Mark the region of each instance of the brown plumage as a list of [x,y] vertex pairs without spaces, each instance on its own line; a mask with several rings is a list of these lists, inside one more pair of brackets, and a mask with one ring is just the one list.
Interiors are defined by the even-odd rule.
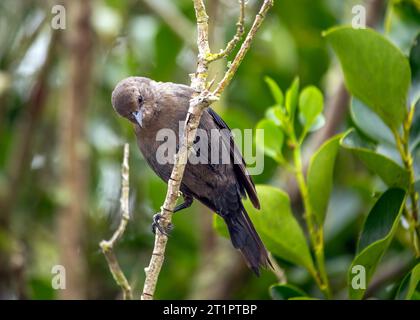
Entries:
[[[258,275],[261,267],[267,267],[270,263],[267,252],[250,219],[242,203],[241,198],[248,196],[255,208],[260,208],[259,202],[253,181],[247,172],[243,159],[235,145],[228,125],[209,107],[203,114],[198,128],[205,130],[210,140],[196,139],[194,146],[196,153],[207,151],[210,160],[211,150],[210,139],[212,131],[217,130],[220,134],[221,145],[219,154],[227,150],[231,161],[227,163],[206,164],[202,163],[193,164],[189,162],[186,168],[180,189],[184,196],[185,202],[177,207],[176,211],[190,206],[194,198],[201,202],[223,218],[227,225],[233,246],[241,251],[251,269]],[[134,125],[138,145],[145,159],[157,175],[167,182],[171,174],[173,163],[160,164],[157,158],[158,149],[165,142],[156,138],[160,129],[171,129],[176,135],[176,147],[172,153],[178,150],[180,122],[184,121],[189,107],[189,101],[194,92],[190,87],[180,84],[156,82],[145,77],[131,77],[121,81],[112,92],[112,104],[117,113],[131,121]]]

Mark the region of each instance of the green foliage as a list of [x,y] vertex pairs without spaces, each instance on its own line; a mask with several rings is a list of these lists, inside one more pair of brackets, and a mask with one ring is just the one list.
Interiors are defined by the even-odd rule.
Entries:
[[269,77],[265,77],[265,81],[269,87],[270,90],[273,97],[277,106],[283,106],[284,101],[284,97],[283,93],[280,88],[277,84],[273,79]]
[[378,143],[388,145],[395,146],[395,142],[394,137],[392,132],[376,113],[375,113],[359,100],[357,98],[353,98],[351,104],[351,110],[350,110],[352,119],[357,128],[364,134],[375,142]]
[[[418,247],[414,221],[411,214],[416,214],[413,206],[412,213],[405,209],[406,198],[416,199],[415,171],[409,150],[415,150],[417,143],[407,139],[418,141],[417,126],[418,113],[413,109],[408,113],[407,100],[411,82],[411,72],[408,60],[400,51],[384,37],[371,30],[357,30],[345,27],[331,29],[325,34],[338,56],[343,69],[347,88],[353,96],[351,106],[351,117],[358,130],[352,129],[325,142],[311,157],[306,178],[303,171],[301,149],[306,137],[322,118],[323,102],[323,95],[315,86],[308,86],[299,93],[299,83],[296,79],[287,91],[283,107],[281,90],[272,79],[267,82],[277,104],[266,112],[266,119],[261,121],[258,128],[270,118],[270,126],[266,125],[269,137],[265,143],[266,154],[273,158],[278,156],[279,152],[283,152],[281,164],[295,173],[303,201],[308,234],[315,259],[315,274],[311,274],[326,297],[330,296],[328,276],[324,263],[324,250],[323,229],[334,180],[334,166],[338,150],[340,145],[354,154],[373,172],[377,174],[390,189],[382,193],[368,215],[361,230],[356,254],[347,272],[349,297],[354,300],[363,298],[367,287],[381,260],[390,245],[399,225],[404,209],[410,226],[408,231],[413,241],[412,245],[416,252]],[[273,285],[270,289],[271,296],[275,299],[295,299],[310,298],[299,288],[289,283]],[[416,289],[418,285],[418,272],[415,268],[402,282],[397,297],[402,298],[417,297]],[[289,150],[293,156],[293,165],[288,165]],[[357,278],[358,269],[364,271],[363,277]],[[416,60],[410,57],[411,66],[416,65]],[[274,145],[278,148],[276,154],[272,150]],[[294,120],[299,118],[300,124]]]
[[307,296],[307,294],[299,288],[293,285],[289,284],[276,284],[274,285],[273,285],[269,288],[271,297],[275,300],[288,300],[292,298],[303,297]]
[[[356,30],[346,27],[332,28],[325,34],[338,56],[344,72],[347,87],[354,97],[351,108],[352,120],[365,136],[359,134],[354,130],[349,130],[341,140],[341,145],[355,153],[368,168],[374,172],[390,187],[398,187],[399,189],[392,188],[383,193],[369,214],[363,227],[358,247],[358,253],[353,261],[348,274],[350,299],[360,299],[364,296],[365,290],[378,264],[391,242],[403,211],[407,192],[410,198],[411,210],[405,209],[405,217],[408,221],[411,241],[416,255],[419,256],[419,245],[417,220],[418,210],[415,182],[416,173],[410,148],[412,144],[408,139],[416,141],[418,136],[412,132],[416,125],[414,104],[409,112],[407,100],[411,82],[411,74],[417,74],[416,69],[411,73],[409,61],[398,48],[385,38],[372,30]],[[361,265],[366,271],[366,283],[361,287],[354,286],[351,280],[355,278],[352,269]],[[401,286],[397,296],[401,299],[403,288],[408,287],[407,276]],[[416,60],[410,57],[411,68],[416,65]],[[417,286],[416,274],[414,274],[413,286]],[[415,45],[410,53],[416,52]]]
[[303,127],[303,131],[302,135],[305,136],[308,131],[310,131],[319,115],[322,113],[324,104],[323,100],[323,96],[321,92],[316,87],[312,86],[307,86],[301,93],[299,99],[299,105],[300,117]]
[[339,146],[339,142],[342,136],[338,135],[323,144],[312,157],[310,163],[307,174],[309,198],[316,217],[318,222],[321,226],[324,222],[329,200],[333,185],[334,165]]
[[[263,145],[267,155],[277,160],[279,159],[285,137],[287,138],[287,150],[293,154],[293,166],[282,155],[279,164],[283,164],[295,174],[303,200],[305,211],[305,219],[309,234],[312,248],[315,252],[316,268],[311,259],[311,268],[306,267],[326,297],[331,296],[325,267],[323,247],[323,224],[333,183],[333,169],[338,149],[340,136],[335,137],[324,144],[311,160],[307,178],[304,177],[301,155],[301,148],[305,138],[310,131],[314,131],[314,127],[319,129],[319,125],[313,125],[322,117],[323,103],[323,95],[317,88],[310,86],[299,92],[299,81],[296,77],[286,93],[285,106],[279,104],[269,109],[265,116],[269,119],[264,119],[259,122],[256,129],[264,129],[268,135],[263,144],[257,133],[257,143]],[[284,254],[286,247],[282,247],[279,253],[279,244],[273,243],[273,239],[267,239],[269,249],[283,259],[297,263],[295,259],[290,260],[290,253],[296,254],[300,251],[290,246],[288,254]],[[282,102],[279,94],[281,90],[275,82],[271,80],[267,82],[276,102]],[[302,126],[295,122],[297,118],[301,120]],[[274,221],[270,221],[269,227],[273,225]],[[309,255],[309,248],[306,249]]]
[[288,90],[286,91],[285,108],[286,109],[289,121],[293,122],[294,120],[295,112],[298,106],[299,92],[299,84],[300,82],[298,78],[295,78],[295,79]]
[[[383,193],[374,206],[367,217],[362,230],[358,246],[358,253],[351,264],[348,277],[349,291],[349,297],[352,299],[361,299],[364,295],[366,286],[371,279],[382,257],[389,246],[392,239],[399,224],[400,218],[404,205],[406,193],[403,189],[390,189]],[[361,288],[357,287],[354,283],[355,274],[353,272],[355,266],[362,266],[364,269],[366,281]]]
[[396,187],[407,188],[409,184],[409,175],[407,170],[388,157],[377,152],[376,145],[373,143],[365,140],[355,131],[352,129],[345,134],[341,141],[341,146],[354,152],[367,167],[374,172],[390,187]]
[[353,95],[362,101],[381,117],[384,122],[393,130],[398,130],[406,116],[407,112],[407,106],[406,101],[411,80],[410,75],[410,67],[407,59],[400,50],[388,41],[387,39],[376,32],[368,29],[354,29],[350,27],[333,28],[324,34],[339,57],[343,70],[347,86]]
[[417,264],[403,279],[399,287],[395,298],[399,300],[420,300],[420,264]]
[[282,148],[284,137],[283,133],[279,127],[272,120],[268,119],[264,119],[259,122],[256,127],[256,146],[263,152],[268,156],[280,163],[285,162],[282,154]]

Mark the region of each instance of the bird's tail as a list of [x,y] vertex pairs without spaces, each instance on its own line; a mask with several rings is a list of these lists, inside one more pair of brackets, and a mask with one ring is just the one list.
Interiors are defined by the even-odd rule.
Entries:
[[231,240],[234,247],[240,251],[246,260],[248,265],[258,277],[262,267],[272,266],[266,249],[254,227],[244,207],[242,207],[241,213],[230,214],[223,217],[227,225]]

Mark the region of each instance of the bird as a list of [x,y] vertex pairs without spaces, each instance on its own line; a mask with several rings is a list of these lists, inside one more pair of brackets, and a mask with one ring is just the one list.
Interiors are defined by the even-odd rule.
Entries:
[[[188,159],[180,187],[184,202],[175,207],[174,213],[191,206],[195,199],[223,218],[228,230],[233,246],[241,252],[249,268],[259,277],[261,268],[272,267],[267,251],[250,218],[241,200],[247,197],[256,209],[260,209],[260,204],[255,186],[247,170],[243,158],[235,144],[231,130],[221,117],[212,109],[208,107],[203,112],[198,129],[210,136],[217,131],[223,149],[215,152],[221,153],[227,150],[231,161],[211,161],[195,163]],[[187,115],[190,100],[196,93],[190,86],[169,82],[158,82],[145,77],[129,77],[120,81],[113,90],[111,100],[114,110],[121,116],[127,119],[133,124],[138,146],[143,156],[150,167],[161,179],[167,183],[171,175],[173,163],[160,161],[157,155],[161,146],[168,141],[156,138],[162,130],[171,130],[176,138],[172,152],[174,154],[178,151],[180,138],[179,137],[180,128]],[[196,135],[193,146],[196,156],[201,156],[200,152],[207,151],[207,157],[216,150],[211,142]],[[167,231],[159,224],[160,214],[155,214],[153,225],[154,233],[156,228],[166,235]]]

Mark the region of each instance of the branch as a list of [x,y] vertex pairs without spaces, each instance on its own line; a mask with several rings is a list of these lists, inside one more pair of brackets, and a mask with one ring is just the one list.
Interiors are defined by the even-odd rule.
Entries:
[[236,56],[231,64],[229,68],[213,93],[217,97],[219,97],[227,86],[228,86],[236,72],[243,59],[248,51],[257,31],[260,27],[262,23],[265,18],[266,14],[273,4],[275,0],[265,0],[254,20],[253,24]]
[[121,238],[125,231],[127,225],[130,218],[129,211],[129,145],[127,142],[124,146],[124,153],[121,171],[121,196],[120,200],[121,216],[121,220],[119,225],[110,240],[103,240],[100,244],[101,249],[106,258],[110,270],[116,282],[121,288],[123,292],[123,300],[133,300],[131,287],[120,266],[113,250],[115,243]]
[[225,49],[220,50],[220,52],[215,54],[213,54],[209,57],[209,61],[214,61],[228,56],[233,50],[242,38],[244,31],[245,9],[245,0],[240,0],[240,12],[238,21],[236,25],[237,25],[237,29],[235,34],[233,38],[229,41]]
[[[175,161],[171,176],[168,182],[168,187],[166,197],[160,213],[163,227],[167,227],[171,223],[172,215],[175,205],[180,193],[180,187],[185,168],[189,155],[203,111],[210,105],[215,102],[232,79],[248,49],[268,10],[273,5],[273,0],[265,0],[245,40],[231,65],[213,93],[208,91],[206,88],[211,53],[208,38],[208,17],[203,0],[193,0],[197,23],[197,31],[198,58],[197,69],[191,80],[191,87],[198,93],[191,100],[184,127],[184,134],[179,151],[175,157]],[[166,245],[168,238],[158,230],[156,232],[154,249],[152,255],[149,266],[145,268],[146,277],[144,285],[143,292],[141,296],[142,300],[152,300],[161,268],[163,264]]]

